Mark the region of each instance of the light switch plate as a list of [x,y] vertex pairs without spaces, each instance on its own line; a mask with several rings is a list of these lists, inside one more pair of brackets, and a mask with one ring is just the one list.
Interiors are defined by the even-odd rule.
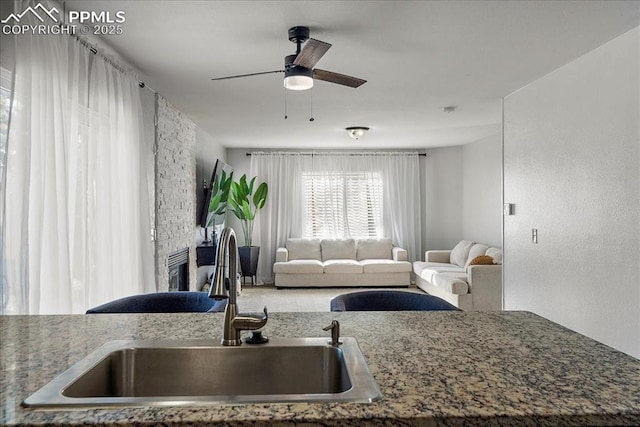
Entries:
[[515,215],[515,204],[511,203],[504,203],[504,215],[506,216],[511,215]]

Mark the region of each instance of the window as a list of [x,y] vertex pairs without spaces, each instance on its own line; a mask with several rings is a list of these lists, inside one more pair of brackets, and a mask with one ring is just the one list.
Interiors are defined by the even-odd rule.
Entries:
[[383,207],[382,199],[383,193],[382,175],[378,172],[333,172],[329,173],[317,172],[302,173],[304,210],[305,215],[303,236],[309,238],[378,238],[383,237],[382,215]]

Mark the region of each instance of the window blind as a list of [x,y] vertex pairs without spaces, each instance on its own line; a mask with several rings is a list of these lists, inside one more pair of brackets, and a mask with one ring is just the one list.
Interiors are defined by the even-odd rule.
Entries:
[[319,172],[304,172],[302,176],[305,208],[304,237],[311,238],[379,238],[383,236],[382,216],[383,208],[383,184],[381,172],[333,172],[329,173]]

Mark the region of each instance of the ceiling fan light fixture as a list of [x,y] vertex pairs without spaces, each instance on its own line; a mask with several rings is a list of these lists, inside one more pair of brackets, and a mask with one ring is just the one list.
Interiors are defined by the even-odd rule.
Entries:
[[298,54],[296,54],[285,56],[285,69],[284,88],[291,90],[307,90],[313,87],[313,70],[302,66],[295,65],[294,62]]
[[350,137],[355,140],[359,140],[369,129],[368,127],[357,126],[355,127],[349,127],[345,128],[345,129]]
[[302,75],[293,75],[285,77],[284,82],[284,88],[291,90],[307,90],[313,87],[313,78],[308,76]]

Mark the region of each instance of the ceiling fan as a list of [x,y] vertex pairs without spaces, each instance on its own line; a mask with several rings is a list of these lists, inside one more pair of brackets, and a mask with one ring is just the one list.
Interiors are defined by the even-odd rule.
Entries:
[[284,84],[285,88],[293,90],[303,90],[310,89],[313,85],[314,79],[356,88],[367,82],[366,80],[334,72],[318,69],[314,67],[332,45],[328,43],[318,40],[309,37],[310,31],[308,27],[302,26],[296,26],[288,29],[288,36],[290,41],[296,44],[296,53],[291,55],[285,56],[285,62],[284,70],[278,70],[261,72],[214,78],[212,80],[222,80],[268,74],[279,73],[285,73]]

